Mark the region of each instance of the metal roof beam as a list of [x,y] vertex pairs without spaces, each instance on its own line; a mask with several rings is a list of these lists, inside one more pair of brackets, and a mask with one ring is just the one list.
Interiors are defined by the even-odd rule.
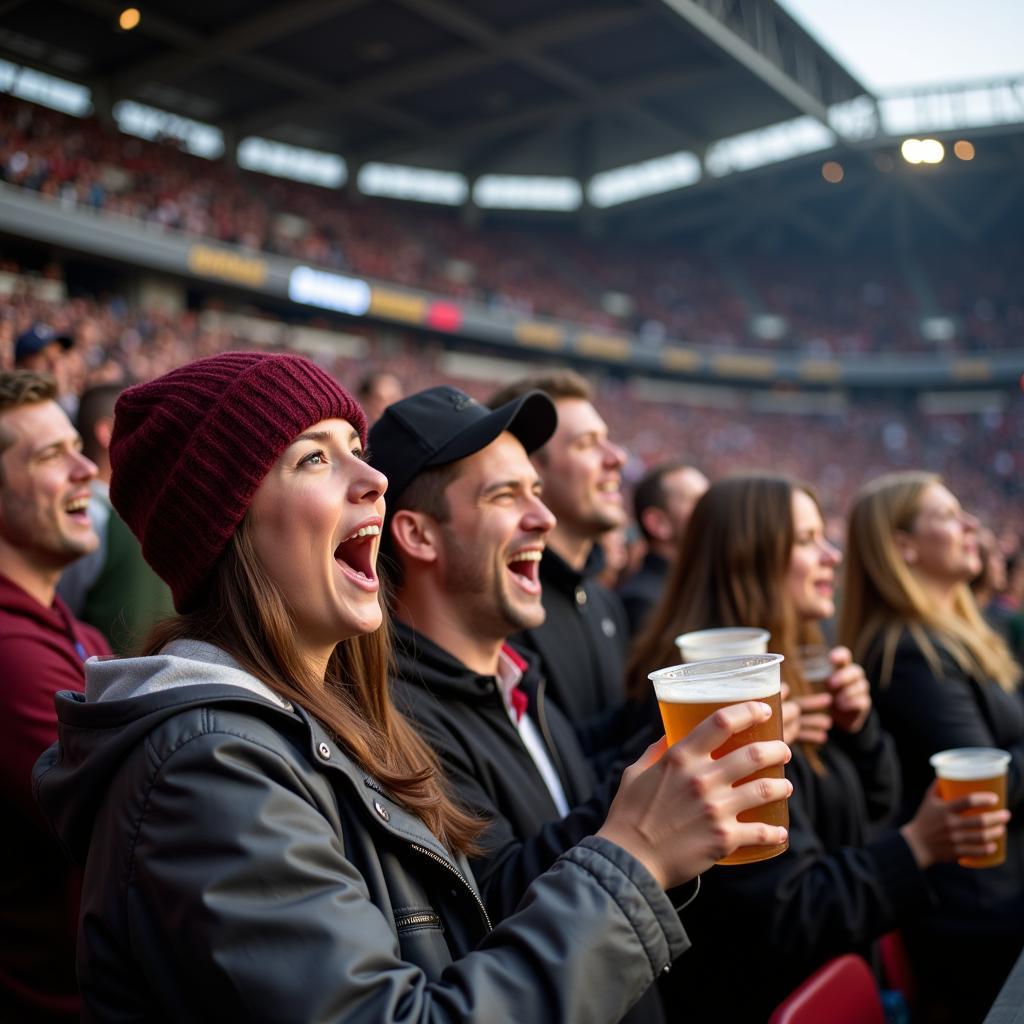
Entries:
[[694,28],[718,49],[727,54],[801,112],[827,125],[827,108],[831,104],[869,92],[771,0],[657,0]]

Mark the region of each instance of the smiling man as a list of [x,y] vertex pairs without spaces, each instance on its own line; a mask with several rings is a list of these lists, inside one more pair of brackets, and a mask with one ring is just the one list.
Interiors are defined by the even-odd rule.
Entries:
[[[440,758],[460,803],[490,822],[473,870],[489,912],[499,920],[514,911],[528,885],[572,845],[601,828],[619,780],[616,772],[599,783],[570,723],[548,699],[536,658],[507,644],[510,634],[540,626],[545,617],[538,569],[556,521],[542,499],[540,478],[529,457],[556,429],[555,405],[541,392],[527,393],[492,411],[453,388],[436,386],[391,405],[368,435],[371,463],[388,477],[389,514],[382,545],[382,564],[393,585],[392,604],[396,619],[397,675],[392,687],[396,704],[412,719]],[[656,1022],[664,1020],[656,992],[652,988],[626,1019]]]
[[2,668],[0,703],[4,734],[0,764],[0,798],[9,841],[3,844],[0,860],[0,1020],[78,1020],[78,1002],[74,974],[74,943],[77,924],[77,881],[35,807],[30,788],[30,773],[35,760],[57,737],[53,698],[56,691],[84,689],[83,661],[92,654],[109,654],[107,644],[97,631],[76,621],[54,592],[63,567],[94,549],[99,542],[86,512],[96,466],[81,453],[81,439],[56,401],[56,382],[47,375],[24,370],[0,373],[0,664]]
[[540,567],[546,618],[541,624],[525,627],[520,640],[540,656],[552,698],[572,721],[587,752],[601,771],[627,750],[624,746],[638,719],[624,712],[624,671],[629,637],[625,612],[619,598],[596,580],[603,563],[597,541],[602,534],[624,524],[627,516],[620,484],[627,453],[610,439],[607,426],[593,404],[591,388],[586,380],[571,370],[555,370],[520,380],[493,395],[490,406],[500,406],[531,390],[542,390],[555,404],[559,423],[552,437],[530,456],[543,483],[545,501],[557,519]]

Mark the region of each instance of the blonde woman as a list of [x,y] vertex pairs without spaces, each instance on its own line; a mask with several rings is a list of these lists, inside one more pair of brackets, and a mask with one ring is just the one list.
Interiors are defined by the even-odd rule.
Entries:
[[933,886],[939,898],[939,908],[907,936],[918,972],[940,1006],[932,1020],[980,1021],[1024,942],[1024,700],[1018,688],[1020,671],[1000,637],[986,624],[971,595],[969,582],[980,570],[978,524],[936,475],[921,471],[889,474],[868,485],[857,498],[850,517],[845,588],[838,633],[868,672],[882,719],[897,742],[904,776],[903,813],[914,808],[933,777],[927,758],[941,749],[970,746],[1001,747],[1012,754],[1007,801],[1017,817],[1008,827],[1008,861],[1001,867],[972,872],[953,865],[933,868]]

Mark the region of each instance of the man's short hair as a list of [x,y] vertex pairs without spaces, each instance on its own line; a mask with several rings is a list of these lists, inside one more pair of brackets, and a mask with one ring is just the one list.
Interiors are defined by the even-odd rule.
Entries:
[[664,478],[670,474],[691,467],[688,463],[681,461],[674,461],[657,465],[647,472],[635,487],[633,496],[634,518],[645,538],[649,541],[653,539],[644,524],[643,512],[652,507],[666,510],[666,494],[664,486]]
[[581,399],[593,402],[593,390],[589,382],[582,375],[570,369],[558,368],[533,374],[516,381],[501,388],[491,396],[487,403],[492,408],[496,408],[532,390],[540,390],[553,400],[564,399]]
[[90,460],[97,461],[97,456],[102,456],[102,447],[97,440],[95,434],[96,424],[105,419],[112,419],[117,399],[124,389],[124,385],[116,383],[105,383],[88,388],[81,396],[76,418],[76,427],[82,438],[83,452]]
[[[56,381],[51,374],[21,369],[0,371],[0,416],[11,410],[56,399],[58,392]],[[10,431],[5,429],[0,419],[0,455],[14,443],[15,437]]]

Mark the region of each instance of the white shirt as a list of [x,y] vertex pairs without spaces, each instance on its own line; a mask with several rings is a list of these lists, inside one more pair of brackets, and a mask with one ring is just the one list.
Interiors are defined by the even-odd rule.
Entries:
[[496,678],[508,714],[553,800],[561,816],[566,816],[570,809],[559,777],[553,766],[538,728],[528,713],[524,712],[518,722],[511,698],[512,692],[522,679],[522,672],[503,649],[499,655],[498,667]]

